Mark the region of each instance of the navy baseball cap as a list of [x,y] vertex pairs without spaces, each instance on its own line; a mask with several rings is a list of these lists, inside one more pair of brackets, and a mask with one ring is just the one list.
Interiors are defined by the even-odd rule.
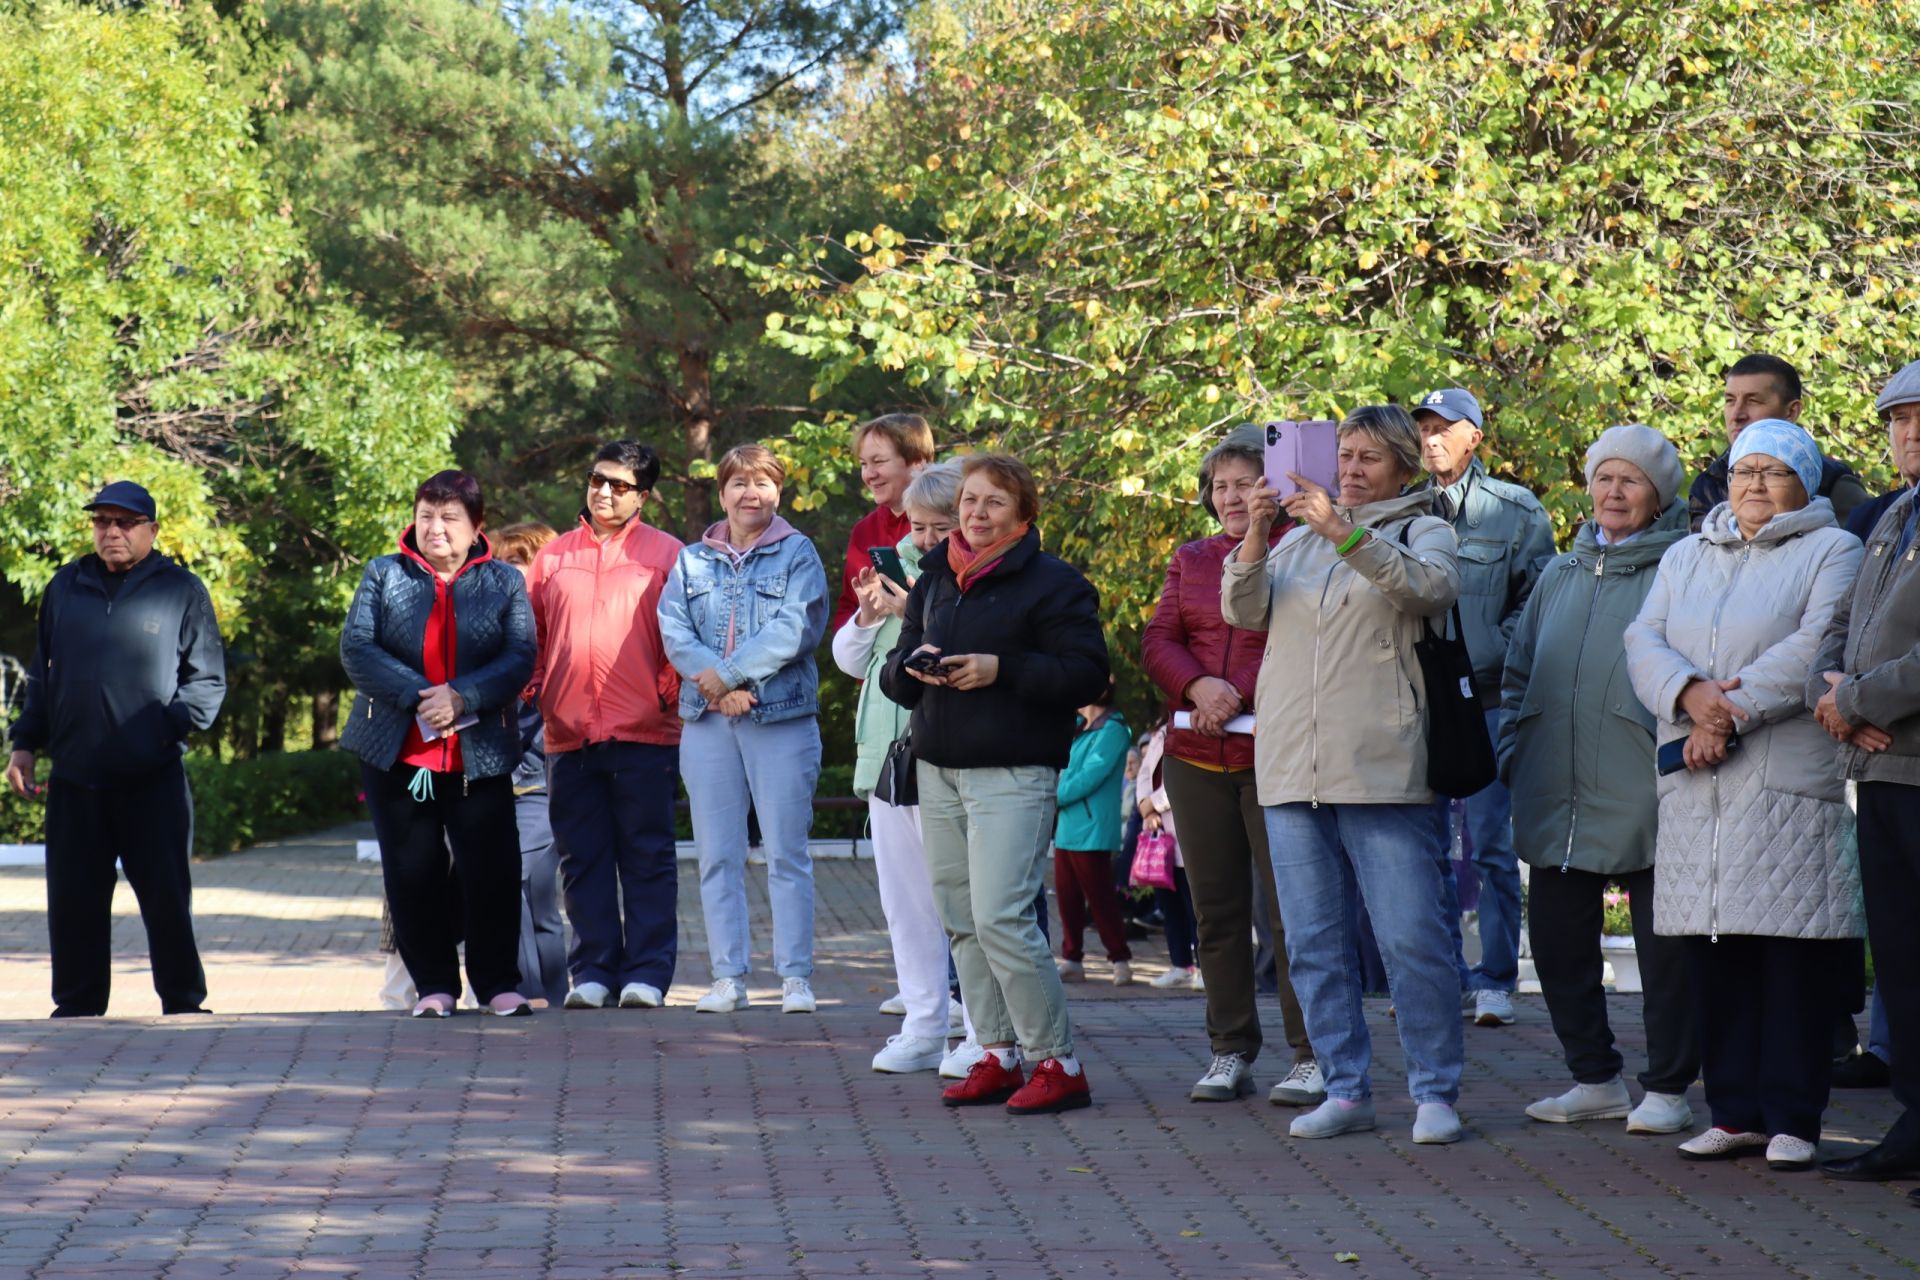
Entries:
[[1413,412],[1432,412],[1451,422],[1468,420],[1477,428],[1484,429],[1484,419],[1482,410],[1476,398],[1469,392],[1460,388],[1449,388],[1428,392],[1413,408]]
[[131,481],[116,481],[106,485],[84,509],[89,511],[102,507],[114,507],[130,511],[143,516],[150,520],[157,520],[157,511],[153,498],[145,488]]

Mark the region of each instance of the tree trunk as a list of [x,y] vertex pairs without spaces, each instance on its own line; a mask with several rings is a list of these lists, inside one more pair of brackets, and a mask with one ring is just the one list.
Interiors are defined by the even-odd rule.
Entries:
[[276,691],[262,712],[257,754],[284,751],[289,705],[287,699]]
[[331,749],[337,745],[339,736],[339,691],[330,689],[312,694],[312,748],[316,750]]
[[[683,438],[689,474],[697,462],[713,460],[712,439],[711,360],[706,352],[683,347],[679,356],[684,419]],[[693,478],[690,474],[685,487],[685,536],[687,540],[697,539],[712,521],[713,480],[706,478]]]

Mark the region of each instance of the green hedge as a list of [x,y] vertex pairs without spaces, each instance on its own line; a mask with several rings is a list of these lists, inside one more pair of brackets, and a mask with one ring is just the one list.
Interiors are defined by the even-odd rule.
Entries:
[[[195,808],[195,853],[203,857],[224,855],[262,841],[297,835],[364,817],[364,806],[359,797],[358,760],[340,751],[268,753],[251,759],[226,761],[191,754],[186,761]],[[40,843],[44,840],[43,803],[21,800],[9,791],[0,800],[0,843]],[[40,762],[44,782],[45,761]]]

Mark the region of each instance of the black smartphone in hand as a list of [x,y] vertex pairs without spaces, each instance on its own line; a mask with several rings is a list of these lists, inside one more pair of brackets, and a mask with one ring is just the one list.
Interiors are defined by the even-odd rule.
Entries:
[[904,590],[910,589],[903,563],[897,548],[890,546],[868,548],[867,554],[874,569]]
[[[1657,772],[1661,777],[1685,770],[1684,747],[1687,739],[1683,737],[1668,742],[1660,747],[1657,753]],[[1738,751],[1741,740],[1737,734],[1728,738],[1726,748],[1729,758]]]
[[919,651],[906,658],[902,664],[905,669],[919,672],[925,675],[942,675],[946,672],[942,655],[933,652]]

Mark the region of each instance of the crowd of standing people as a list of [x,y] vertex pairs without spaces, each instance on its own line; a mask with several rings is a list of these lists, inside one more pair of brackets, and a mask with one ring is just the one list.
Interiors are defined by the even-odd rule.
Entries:
[[[1134,964],[1118,894],[1140,828],[1173,961],[1162,984],[1203,990],[1209,1059],[1190,1096],[1216,1104],[1248,1095],[1263,1045],[1256,938],[1271,936],[1286,1055],[1268,1100],[1301,1109],[1291,1135],[1320,1140],[1375,1127],[1364,956],[1377,947],[1407,1068],[1415,1143],[1458,1141],[1466,1026],[1513,1023],[1524,929],[1572,1087],[1526,1108],[1541,1123],[1625,1120],[1629,1133],[1676,1134],[1696,1128],[1688,1093],[1698,1078],[1710,1122],[1678,1147],[1696,1161],[1761,1152],[1776,1169],[1812,1168],[1835,1069],[1883,1073],[1907,1111],[1880,1145],[1825,1168],[1842,1179],[1920,1176],[1920,947],[1906,913],[1920,903],[1920,649],[1919,361],[1892,374],[1876,400],[1904,488],[1877,500],[1801,426],[1802,382],[1785,360],[1752,354],[1725,374],[1727,449],[1690,484],[1673,443],[1639,423],[1600,431],[1584,452],[1589,511],[1562,552],[1539,500],[1487,471],[1483,406],[1458,386],[1345,416],[1332,483],[1267,473],[1260,425],[1235,427],[1198,459],[1198,501],[1219,529],[1175,551],[1140,654],[1167,713],[1139,743],[1119,712],[1097,591],[1044,545],[1040,486],[1017,457],[977,453],[939,462],[928,422],[896,414],[861,424],[850,442],[875,509],[854,528],[837,572],[782,514],[783,462],[757,443],[730,449],[714,476],[723,516],[687,546],[643,519],[660,463],[647,445],[617,440],[595,452],[575,528],[520,524],[489,534],[480,486],[456,470],[423,481],[394,552],[368,564],[341,631],[340,658],[356,691],[340,744],[359,757],[397,943],[423,1019],[451,1016],[464,984],[490,1014],[662,1005],[677,973],[674,801],[686,789],[712,983],[695,1010],[726,1013],[749,1005],[748,823],[758,821],[783,1012],[813,1011],[814,890],[807,840],[822,758],[817,649],[857,682],[854,789],[864,801],[899,984],[900,1030],[875,1052],[875,1071],[940,1073],[945,1103],[1041,1114],[1089,1105],[1063,984],[1084,980],[1090,923],[1121,986]],[[117,851],[141,900],[166,1011],[198,1011],[206,995],[190,927],[183,741],[215,718],[224,687],[221,646],[204,586],[152,548],[159,515],[145,489],[117,481],[91,503],[96,553],[60,570],[47,594],[7,779],[31,791],[36,751],[49,753],[48,870],[56,1016],[99,1015],[107,1005],[105,908]],[[1604,895],[1624,889],[1643,970],[1648,1059],[1635,1102],[1608,1018],[1600,940]],[[1478,962],[1467,964],[1455,850],[1478,880]],[[1870,938],[1877,977],[1866,1049],[1853,1045]],[[139,789],[140,836],[120,829],[135,806],[95,801]],[[1060,920],[1057,957],[1047,932],[1048,859]],[[1465,787],[1460,758],[1493,762]]]

